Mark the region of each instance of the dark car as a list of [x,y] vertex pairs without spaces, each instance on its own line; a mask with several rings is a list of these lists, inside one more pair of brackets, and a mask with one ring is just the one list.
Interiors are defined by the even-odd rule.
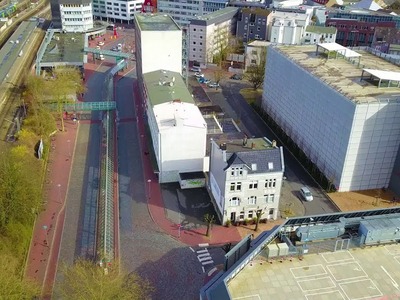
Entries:
[[235,74],[231,76],[230,79],[238,80],[242,80],[243,78],[243,76],[238,74]]

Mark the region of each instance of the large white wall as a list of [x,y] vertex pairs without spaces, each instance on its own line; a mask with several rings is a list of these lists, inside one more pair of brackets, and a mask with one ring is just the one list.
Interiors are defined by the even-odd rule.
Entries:
[[356,104],[339,93],[280,53],[274,47],[269,47],[268,52],[262,106],[297,144],[328,178],[333,181],[339,191],[348,191],[388,187],[389,181],[400,142],[400,122],[397,117],[400,112],[400,105],[396,103],[388,103]]
[[141,31],[141,60],[142,74],[162,69],[182,73],[182,31],[178,30],[170,31],[164,31]]

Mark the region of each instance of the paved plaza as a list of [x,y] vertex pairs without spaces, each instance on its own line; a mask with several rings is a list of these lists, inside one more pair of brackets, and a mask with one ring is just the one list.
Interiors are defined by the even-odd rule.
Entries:
[[400,243],[391,245],[368,247],[363,249],[359,248],[344,251],[305,255],[302,260],[296,257],[283,260],[267,261],[262,252],[233,279],[228,284],[228,289],[233,299],[255,300],[270,299],[278,300],[283,299],[328,300],[351,300],[374,299],[400,299]]

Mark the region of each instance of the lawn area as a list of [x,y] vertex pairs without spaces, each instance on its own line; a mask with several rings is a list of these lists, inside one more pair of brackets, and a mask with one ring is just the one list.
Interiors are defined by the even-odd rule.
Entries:
[[262,90],[260,89],[255,90],[252,88],[245,88],[241,90],[240,89],[240,93],[250,105],[251,104],[255,103],[259,106],[261,106],[262,92]]

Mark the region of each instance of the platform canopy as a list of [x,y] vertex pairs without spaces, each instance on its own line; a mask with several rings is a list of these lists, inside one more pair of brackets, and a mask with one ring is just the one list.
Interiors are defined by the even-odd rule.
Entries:
[[362,55],[358,53],[339,44],[335,43],[318,43],[317,46],[317,54],[318,52],[318,48],[320,47],[327,51],[332,51],[337,52],[337,53],[342,55],[347,58],[361,57]]
[[399,87],[400,85],[400,72],[388,71],[372,69],[363,69],[361,77],[362,80],[364,77],[364,72],[371,74],[370,78],[373,77],[377,78],[379,80],[378,87],[381,87],[381,84],[382,80],[387,81],[389,82],[387,87],[391,87],[391,82],[397,82],[397,87]]

